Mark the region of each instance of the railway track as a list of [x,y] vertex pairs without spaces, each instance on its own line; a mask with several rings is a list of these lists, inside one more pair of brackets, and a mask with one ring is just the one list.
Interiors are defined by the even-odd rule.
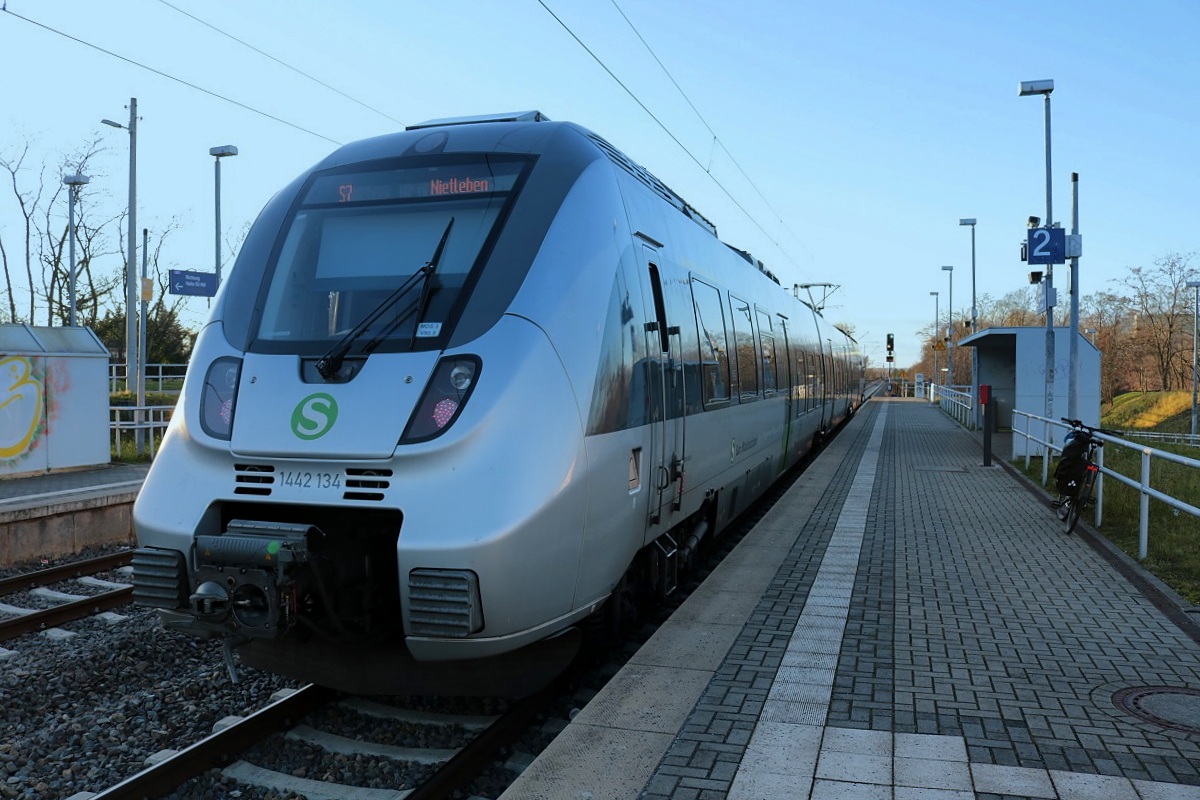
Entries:
[[[216,767],[222,777],[285,796],[302,795],[312,800],[353,797],[363,800],[432,800],[462,789],[500,758],[500,753],[524,733],[551,700],[561,693],[561,687],[552,687],[514,704],[497,717],[408,711],[361,698],[349,697],[323,687],[308,685],[298,690],[281,693],[272,703],[256,713],[229,723],[196,744],[165,756],[155,764],[94,796],[94,800],[130,800],[166,796]],[[361,759],[385,760],[433,767],[411,788],[372,788],[298,776],[256,764],[255,751],[273,746],[268,741],[286,729],[283,739],[308,744],[329,753]],[[366,718],[417,725],[456,726],[469,733],[471,739],[461,747],[404,747],[361,740],[316,729],[304,720],[334,705]],[[369,767],[359,771],[372,774],[383,770]]]
[[117,553],[46,568],[6,578],[0,579],[0,610],[10,614],[8,618],[0,620],[0,643],[29,633],[44,630],[128,604],[132,599],[132,586],[121,586],[104,581],[93,580],[90,585],[107,589],[100,593],[88,596],[77,596],[69,593],[44,591],[41,596],[57,603],[54,607],[46,609],[30,609],[3,603],[2,599],[17,593],[42,589],[66,581],[83,579],[131,564],[131,552],[123,551]]

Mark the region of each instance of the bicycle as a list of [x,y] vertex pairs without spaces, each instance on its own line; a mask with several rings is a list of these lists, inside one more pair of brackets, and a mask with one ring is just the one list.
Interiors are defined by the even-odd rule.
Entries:
[[1105,443],[1094,434],[1120,435],[1119,433],[1086,425],[1079,420],[1061,419],[1072,427],[1066,438],[1059,463],[1055,470],[1056,485],[1060,493],[1059,499],[1051,504],[1060,520],[1065,524],[1065,534],[1073,533],[1083,511],[1091,501],[1096,478],[1100,470],[1094,461],[1095,451]]

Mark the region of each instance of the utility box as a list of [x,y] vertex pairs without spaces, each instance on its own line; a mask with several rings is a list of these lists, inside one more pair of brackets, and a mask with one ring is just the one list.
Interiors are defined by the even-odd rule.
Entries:
[[106,464],[110,462],[109,429],[108,350],[89,327],[38,327],[21,324],[0,324],[0,477]]
[[[986,329],[961,340],[957,344],[976,348],[979,372],[978,383],[990,385],[992,396],[996,403],[996,424],[998,429],[1013,429],[1013,410],[1056,419],[1067,416],[1070,366],[1070,328],[1064,327],[1054,328],[1054,373],[1052,414],[1046,415],[1046,327],[1002,327]],[[1077,415],[1088,425],[1099,425],[1100,407],[1100,351],[1081,333],[1077,332],[1079,371],[1077,393]],[[1022,436],[1013,436],[1013,458],[1026,456],[1026,439]],[[1041,455],[1040,447],[1033,445],[1032,455]],[[1024,432],[1024,421],[1017,427]],[[1040,437],[1041,431],[1035,429],[1034,434]]]

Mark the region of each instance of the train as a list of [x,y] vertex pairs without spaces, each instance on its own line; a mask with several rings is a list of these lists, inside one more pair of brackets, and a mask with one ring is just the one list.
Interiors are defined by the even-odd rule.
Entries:
[[863,361],[858,344],[749,254],[723,242],[707,219],[643,167],[587,128],[529,112],[430,121],[340,147],[272,197],[253,223],[195,344],[178,405],[134,507],[133,593],[137,605],[157,609],[164,627],[200,637],[221,637],[236,680],[236,663],[362,694],[529,693],[557,673],[589,634],[615,626],[638,599],[673,593],[703,543],[720,532],[864,402]]

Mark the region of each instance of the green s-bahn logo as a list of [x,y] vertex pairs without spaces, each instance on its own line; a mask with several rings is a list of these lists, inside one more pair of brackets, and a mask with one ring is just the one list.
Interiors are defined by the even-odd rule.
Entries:
[[324,435],[333,427],[338,415],[338,406],[336,400],[328,393],[314,393],[301,400],[294,409],[291,418],[291,429],[295,436],[303,440],[314,440]]

